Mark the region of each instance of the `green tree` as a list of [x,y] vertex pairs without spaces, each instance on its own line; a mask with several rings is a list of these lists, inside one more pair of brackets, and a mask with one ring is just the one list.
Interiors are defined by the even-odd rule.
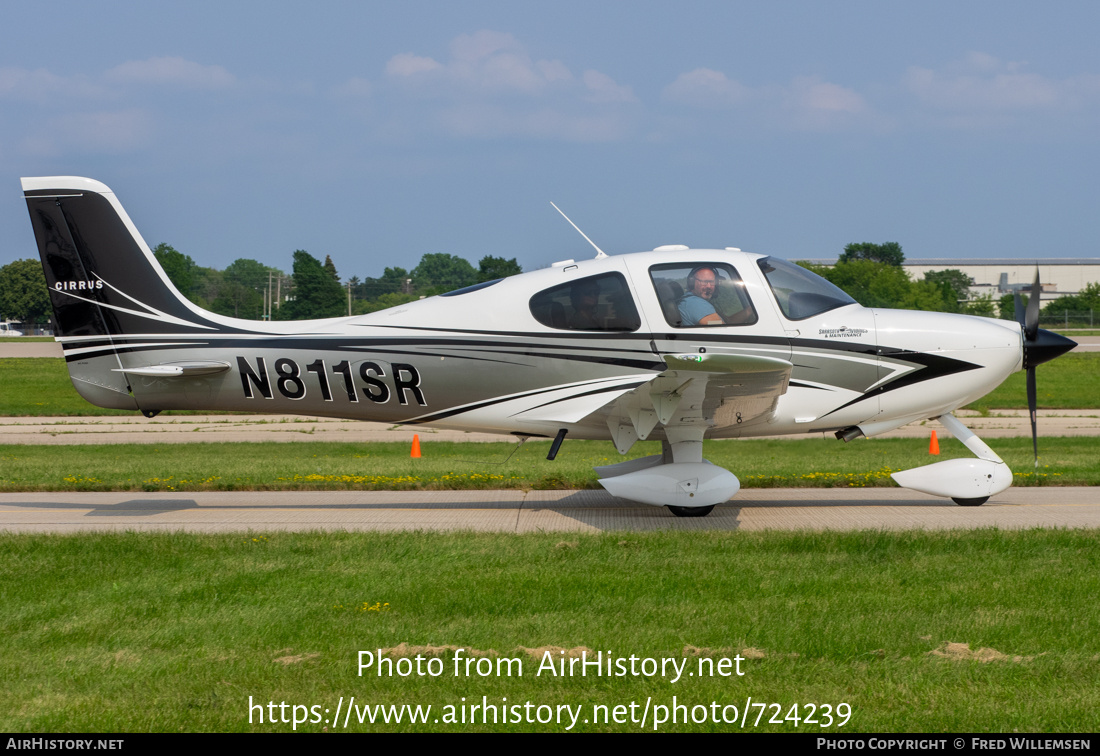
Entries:
[[893,266],[900,267],[904,261],[904,257],[901,245],[896,242],[888,242],[881,244],[867,242],[847,244],[837,263],[845,263],[863,260],[882,263]]
[[474,284],[478,281],[478,273],[468,261],[463,258],[444,253],[430,253],[424,255],[411,274],[415,288],[423,294],[428,295],[443,293]]
[[278,311],[279,319],[308,319],[336,317],[347,313],[345,292],[339,283],[324,267],[321,262],[304,250],[296,250],[293,255],[294,299],[284,304]]
[[222,272],[222,286],[211,308],[214,312],[235,317],[254,319],[263,319],[264,295],[269,279],[269,271],[281,276],[282,272],[266,266],[256,260],[240,258],[234,261]]
[[1046,304],[1042,309],[1043,314],[1060,313],[1067,310],[1072,311],[1100,310],[1100,283],[1088,283],[1079,293],[1061,297]]
[[0,317],[21,322],[41,323],[48,319],[51,312],[49,294],[41,262],[34,259],[21,259],[0,268]]
[[963,306],[962,311],[965,314],[993,318],[998,317],[997,308],[997,304],[991,294],[982,294],[970,300]]
[[409,272],[403,268],[397,267],[392,268],[386,267],[381,278],[366,278],[352,294],[358,299],[371,300],[384,294],[400,292],[405,293],[409,287],[408,282],[410,278]]
[[925,280],[911,282],[906,296],[898,307],[902,309],[910,309],[945,312],[959,312],[959,306],[955,291],[948,284]]
[[868,260],[858,259],[853,261],[840,263],[830,268],[823,266],[806,266],[836,285],[866,307],[897,308],[911,307],[915,298],[912,291],[912,282],[905,270],[901,267]]
[[418,295],[399,292],[385,293],[373,299],[356,301],[353,310],[354,314],[359,315],[374,312],[407,303],[419,299]]
[[196,266],[192,258],[179,252],[166,243],[160,243],[152,250],[155,257],[177,290],[186,297],[191,298],[194,285],[193,272]]
[[330,255],[326,255],[326,257],[323,266],[326,271],[332,276],[334,280],[339,281],[340,279],[335,266]]
[[192,269],[192,288],[189,298],[197,304],[206,309],[210,309],[212,302],[216,300],[223,285],[223,272],[215,268],[196,265]]
[[485,256],[479,261],[478,282],[484,282],[498,279],[522,273],[522,269],[515,258],[508,260],[501,257]]
[[969,287],[974,283],[972,278],[956,268],[939,271],[929,271],[924,274],[924,280],[948,288],[955,302],[966,302],[969,298]]

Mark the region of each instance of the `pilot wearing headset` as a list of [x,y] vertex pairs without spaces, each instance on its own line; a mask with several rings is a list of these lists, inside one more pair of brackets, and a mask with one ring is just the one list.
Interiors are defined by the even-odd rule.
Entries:
[[717,289],[718,280],[717,271],[713,267],[702,266],[692,270],[687,279],[687,291],[677,304],[683,326],[708,325],[720,325],[725,323],[711,302]]

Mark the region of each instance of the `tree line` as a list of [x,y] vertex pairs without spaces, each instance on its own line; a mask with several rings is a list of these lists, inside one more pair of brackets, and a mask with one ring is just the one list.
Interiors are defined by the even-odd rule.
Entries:
[[[380,277],[359,279],[356,275],[342,282],[330,255],[322,262],[302,249],[293,252],[291,274],[245,257],[233,261],[223,270],[197,265],[191,257],[162,242],[152,252],[175,287],[194,304],[218,314],[247,319],[293,320],[334,317],[368,313],[482,282],[523,272],[516,260],[486,255],[476,268],[462,258],[444,253],[426,253],[412,270],[388,266]],[[0,318],[36,325],[49,321],[52,313],[41,263],[35,259],[23,259],[0,267]]]
[[[293,252],[291,274],[251,259],[236,259],[223,270],[197,265],[191,257],[162,242],[152,251],[177,290],[197,305],[218,314],[247,319],[297,320],[369,313],[474,284],[523,272],[515,258],[484,256],[476,268],[462,257],[441,253],[424,254],[415,268],[387,267],[379,277],[341,279],[329,255],[322,261],[302,249]],[[968,298],[972,278],[957,269],[927,272],[921,280],[914,280],[902,266],[905,258],[900,244],[861,242],[847,245],[834,266],[799,263],[835,284],[866,307],[941,311],[1014,319],[1014,296]],[[51,310],[41,263],[35,259],[21,259],[0,268],[0,318],[37,325],[49,321]],[[1080,292],[1046,304],[1043,314],[1060,314],[1065,310],[1100,310],[1100,283],[1090,283]]]

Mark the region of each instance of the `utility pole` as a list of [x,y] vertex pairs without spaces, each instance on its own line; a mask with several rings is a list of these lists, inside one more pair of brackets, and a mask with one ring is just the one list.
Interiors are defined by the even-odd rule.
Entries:
[[348,314],[349,318],[352,314],[352,304],[351,285],[350,280],[346,283],[347,289],[347,294]]
[[269,303],[271,284],[270,272],[269,270],[268,280],[263,290],[263,310],[262,319],[266,321],[268,318]]

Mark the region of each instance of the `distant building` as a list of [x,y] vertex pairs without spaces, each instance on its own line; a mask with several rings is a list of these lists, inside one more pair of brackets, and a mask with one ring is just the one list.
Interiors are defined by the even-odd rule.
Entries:
[[[1100,258],[1057,258],[1035,259],[1005,258],[928,258],[906,260],[903,266],[913,280],[922,280],[926,272],[950,269],[958,270],[971,277],[974,283],[970,286],[970,298],[989,294],[996,299],[1007,293],[1029,289],[1034,279],[1036,264],[1038,265],[1042,287],[1041,300],[1051,300],[1079,292],[1087,284],[1100,281]],[[836,260],[809,260],[815,264],[834,265]]]

